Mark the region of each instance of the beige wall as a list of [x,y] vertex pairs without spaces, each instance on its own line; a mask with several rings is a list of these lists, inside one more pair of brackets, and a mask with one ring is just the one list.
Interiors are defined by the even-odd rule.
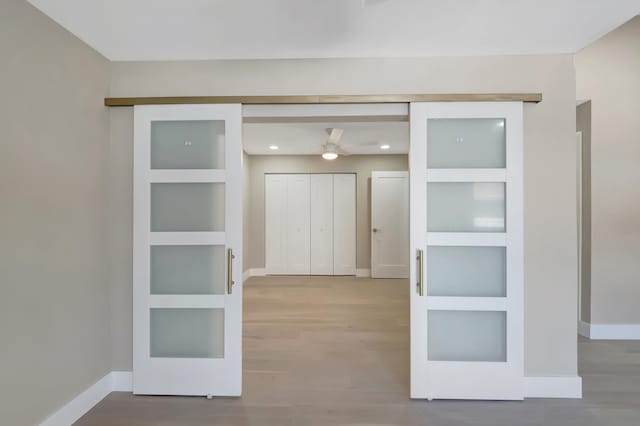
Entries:
[[[525,187],[525,372],[531,376],[574,375],[577,370],[576,320],[577,274],[575,103],[575,73],[572,55],[528,56],[450,58],[217,61],[136,63],[113,63],[111,96],[319,94],[413,93],[462,92],[542,92],[544,99],[540,104],[526,104],[524,117],[525,151],[524,181]],[[131,324],[127,324],[115,349],[123,362],[115,366],[122,369],[131,367]],[[113,283],[120,289],[113,292],[124,296],[120,306],[129,306],[131,297],[131,278]],[[112,131],[119,132],[126,119],[112,120]],[[131,204],[118,205],[123,215],[131,214]],[[120,315],[120,311],[114,311],[114,318]],[[132,144],[130,139],[119,143]]]
[[[131,347],[132,331],[132,292],[133,220],[132,213],[133,191],[133,115],[127,109],[111,108],[108,110],[111,130],[109,140],[109,218],[108,247],[110,300],[112,313],[111,320],[111,343],[113,370],[131,370],[131,353],[126,353],[120,350],[124,342]],[[124,282],[130,286],[119,285]]]
[[581,158],[582,166],[581,192],[582,198],[582,218],[581,229],[582,239],[581,244],[582,248],[581,253],[581,301],[580,299],[581,321],[590,322],[591,314],[591,102],[587,101],[576,107],[576,130],[582,133],[582,154]]
[[332,161],[323,160],[318,154],[314,156],[251,156],[250,179],[250,212],[249,227],[245,229],[250,236],[250,240],[245,242],[249,247],[248,258],[245,262],[245,268],[265,268],[265,252],[264,179],[265,173],[301,173],[348,172],[357,174],[356,191],[357,195],[356,208],[356,268],[370,269],[370,180],[372,171],[403,171],[408,170],[408,157],[404,155],[354,155],[346,157],[341,157]]
[[640,214],[640,105],[638,97],[640,93],[640,17],[636,17],[576,55],[577,98],[591,100],[591,276],[591,322],[598,324],[636,324],[640,323]]
[[0,425],[29,425],[39,423],[111,370],[109,292],[107,277],[107,213],[108,113],[101,100],[108,91],[110,66],[107,61],[23,0],[4,0],[0,8],[0,128],[2,132],[0,153]]

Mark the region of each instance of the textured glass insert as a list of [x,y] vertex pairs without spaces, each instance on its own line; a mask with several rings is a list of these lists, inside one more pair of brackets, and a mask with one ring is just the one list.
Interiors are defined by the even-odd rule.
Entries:
[[506,168],[505,118],[482,118],[460,119],[429,119],[427,126],[427,168]]
[[224,309],[218,308],[213,309],[153,308],[150,311],[150,356],[164,358],[224,358]]
[[198,231],[203,232],[224,231],[225,219],[225,189],[223,183],[152,183],[151,188],[151,232],[183,232]]
[[430,246],[426,249],[427,269],[427,294],[431,296],[491,297],[506,297],[506,247],[498,247]]
[[225,121],[153,121],[151,125],[151,169],[225,169]]
[[428,360],[433,361],[471,361],[506,362],[506,311],[461,311],[429,310],[428,315]]
[[427,183],[427,229],[431,232],[505,232],[505,184],[500,182],[463,183]]
[[206,246],[151,246],[151,294],[225,294],[225,246]]

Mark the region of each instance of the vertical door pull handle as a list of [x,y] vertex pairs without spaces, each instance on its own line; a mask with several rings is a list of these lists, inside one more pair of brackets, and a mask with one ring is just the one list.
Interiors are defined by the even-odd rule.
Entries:
[[227,259],[227,290],[228,294],[232,294],[232,288],[234,284],[233,277],[233,259],[236,257],[233,255],[233,251],[232,248],[228,248]]
[[424,254],[423,250],[417,250],[417,254],[416,259],[418,263],[418,267],[417,288],[419,296],[424,296]]

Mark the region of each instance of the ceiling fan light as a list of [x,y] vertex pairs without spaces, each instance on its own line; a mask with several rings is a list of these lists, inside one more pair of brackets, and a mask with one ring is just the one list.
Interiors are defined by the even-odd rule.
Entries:
[[338,154],[334,152],[327,151],[322,154],[322,158],[326,159],[327,160],[333,160],[337,158],[338,156]]

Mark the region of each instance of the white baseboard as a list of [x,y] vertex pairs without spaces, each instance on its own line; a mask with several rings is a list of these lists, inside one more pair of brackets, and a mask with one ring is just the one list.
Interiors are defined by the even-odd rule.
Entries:
[[370,269],[363,268],[361,269],[356,269],[356,271],[355,276],[358,277],[364,277],[362,278],[370,277],[371,273],[370,274]]
[[578,322],[578,333],[583,336],[595,340],[640,340],[640,324],[593,324],[581,321]]
[[[111,392],[132,392],[132,371],[114,371],[106,375],[74,398],[40,424],[40,426],[68,426],[75,422],[97,404]],[[578,376],[561,376],[557,377],[524,377],[524,398],[582,398],[582,379]]]
[[252,268],[245,270],[243,273],[243,282],[247,280],[248,278],[253,277],[262,276],[266,276],[266,268]]
[[253,268],[251,269],[250,270],[250,276],[266,276],[266,268]]
[[584,337],[589,338],[590,338],[590,324],[580,320],[578,322],[578,334]]
[[109,373],[81,393],[50,416],[39,425],[41,426],[66,426],[70,425],[76,421],[111,392],[111,373]]
[[111,376],[112,392],[132,392],[133,388],[132,377],[132,371],[112,371]]
[[553,376],[549,377],[524,377],[524,394],[525,398],[567,398],[578,399],[582,398],[582,378],[578,376]]

